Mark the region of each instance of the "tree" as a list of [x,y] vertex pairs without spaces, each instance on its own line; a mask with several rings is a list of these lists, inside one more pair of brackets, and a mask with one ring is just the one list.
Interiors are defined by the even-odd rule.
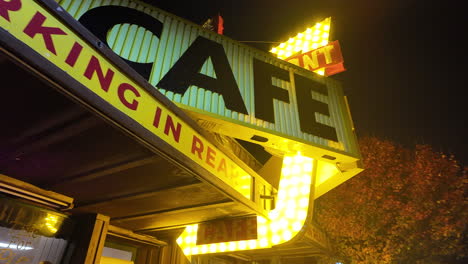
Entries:
[[465,257],[468,252],[467,243],[468,203],[466,198],[468,182],[467,175],[468,167],[462,167],[454,158],[435,151],[428,145],[418,145],[411,149],[403,147],[392,142],[373,138],[364,138],[359,141],[365,170],[361,173],[318,199],[316,203],[316,220],[328,233],[339,254],[346,263],[455,263],[455,259]]

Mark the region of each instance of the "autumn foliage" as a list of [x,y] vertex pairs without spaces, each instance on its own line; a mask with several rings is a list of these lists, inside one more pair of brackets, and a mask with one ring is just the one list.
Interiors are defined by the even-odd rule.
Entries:
[[391,142],[374,138],[363,138],[360,143],[365,171],[316,200],[316,220],[320,226],[326,230],[334,244],[337,255],[346,263],[455,263],[468,254],[466,227],[468,222],[468,211],[466,195],[468,183],[466,167],[462,167],[454,158],[435,151],[428,145],[418,145],[411,149],[405,148]]

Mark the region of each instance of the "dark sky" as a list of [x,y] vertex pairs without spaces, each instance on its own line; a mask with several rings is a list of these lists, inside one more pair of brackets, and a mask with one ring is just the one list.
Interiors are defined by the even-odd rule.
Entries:
[[[431,144],[436,150],[453,155],[466,165],[468,160],[467,150],[468,121],[465,114],[468,102],[465,98],[466,80],[466,47],[462,39],[466,33],[464,14],[460,1],[384,0],[259,0],[213,1],[204,0],[188,1],[146,0],[150,3],[162,9],[201,25],[210,16],[220,13],[224,19],[225,35],[237,41],[283,41],[328,16],[332,16],[331,40],[339,40],[341,45],[347,71],[330,77],[341,82],[349,99],[351,109],[358,136],[371,135],[393,140],[399,143],[410,146],[419,143]],[[266,51],[272,48],[271,44],[249,44]]]

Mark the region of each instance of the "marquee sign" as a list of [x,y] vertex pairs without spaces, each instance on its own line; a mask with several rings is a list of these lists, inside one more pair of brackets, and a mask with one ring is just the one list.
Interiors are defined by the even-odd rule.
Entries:
[[[206,236],[198,241],[198,223],[186,229],[177,242],[182,246],[186,255],[266,248],[288,242],[301,232],[310,215],[316,189],[315,182],[323,182],[322,192],[327,191],[360,171],[356,163],[359,155],[347,106],[341,89],[338,83],[204,29],[198,26],[136,1],[123,1],[117,5],[108,5],[109,1],[93,0],[65,0],[60,2],[65,9],[98,37],[158,90],[213,130],[231,136],[258,142],[268,147],[287,152],[284,156],[275,209],[256,217],[257,226],[243,233],[233,233],[231,228],[242,229],[243,221],[221,225],[201,225],[200,236]],[[242,203],[253,209],[260,199],[257,186],[263,184],[269,194],[274,190],[260,177],[252,176],[207,139],[189,123],[164,103],[143,83],[129,77],[116,62],[99,51],[100,42],[94,46],[74,30],[72,24],[65,23],[56,12],[63,12],[59,6],[55,12],[43,6],[40,1],[24,0],[12,0],[7,2],[0,0],[0,34],[27,46],[38,59],[69,77],[72,82],[114,108],[127,118],[181,153],[181,160],[190,159],[213,175],[223,188],[235,190],[246,198]],[[223,230],[221,237],[213,236],[213,230]],[[330,173],[325,173],[323,163],[331,166]],[[292,151],[301,151],[303,155],[291,155]]]
[[201,125],[215,132],[257,143],[269,148],[285,151],[300,151],[307,155],[342,163],[354,162],[360,158],[349,114],[340,84],[330,79],[324,78],[227,38],[138,1],[125,1],[113,2],[111,6],[108,1],[96,0],[60,0],[62,7],[98,37],[116,53],[151,83],[157,89],[199,121]]

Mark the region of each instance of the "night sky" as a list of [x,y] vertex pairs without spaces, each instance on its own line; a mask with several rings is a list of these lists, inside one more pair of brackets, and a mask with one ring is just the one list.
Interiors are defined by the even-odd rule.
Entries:
[[[146,0],[151,4],[200,25],[211,16],[220,13],[224,19],[225,35],[237,41],[284,41],[327,17],[332,16],[331,40],[340,40],[346,71],[330,77],[341,82],[348,97],[358,136],[376,136],[410,146],[422,143],[432,145],[436,150],[451,154],[466,165],[468,160],[467,148],[468,122],[466,115],[468,102],[465,98],[466,82],[466,47],[462,39],[466,31],[463,22],[465,15],[460,1],[434,1],[408,0],[292,0],[288,1],[262,0],[210,1],[206,0],[188,1]],[[254,43],[244,43],[265,51],[269,50],[274,44]]]

